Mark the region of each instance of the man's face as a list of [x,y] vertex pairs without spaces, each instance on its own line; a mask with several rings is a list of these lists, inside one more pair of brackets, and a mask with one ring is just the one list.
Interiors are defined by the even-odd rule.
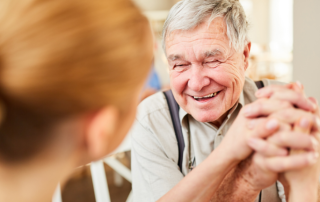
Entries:
[[170,75],[172,91],[176,100],[183,109],[197,120],[201,122],[215,122],[231,108],[235,105],[239,98],[244,84],[245,72],[248,65],[248,60],[250,49],[250,42],[242,52],[237,52],[229,46],[229,40],[227,36],[227,27],[224,18],[215,18],[208,28],[208,23],[203,23],[194,29],[186,31],[177,30],[172,32],[166,40],[166,52],[170,68]]

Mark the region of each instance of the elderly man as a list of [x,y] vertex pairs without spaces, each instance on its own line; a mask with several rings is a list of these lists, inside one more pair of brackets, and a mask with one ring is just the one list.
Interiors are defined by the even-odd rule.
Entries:
[[[140,104],[136,122],[132,130],[132,164],[134,201],[140,202],[147,201],[257,201],[267,202],[281,201],[280,196],[285,202],[282,185],[277,180],[283,182],[286,193],[290,191],[283,178],[278,173],[307,166],[317,162],[317,152],[312,152],[288,157],[287,147],[309,151],[315,150],[315,140],[312,136],[292,133],[291,125],[303,117],[318,131],[315,121],[317,105],[292,86],[269,86],[278,82],[263,81],[265,88],[258,91],[256,84],[244,75],[248,64],[251,43],[247,39],[248,26],[243,9],[238,0],[185,0],[177,3],[171,10],[164,26],[164,47],[170,68],[171,89],[175,99],[180,107],[179,116],[185,145],[180,168],[179,163],[178,145],[165,96],[161,92],[149,97]],[[267,146],[256,138],[272,137]],[[256,153],[247,145],[257,148]],[[261,145],[261,149],[255,147]]]

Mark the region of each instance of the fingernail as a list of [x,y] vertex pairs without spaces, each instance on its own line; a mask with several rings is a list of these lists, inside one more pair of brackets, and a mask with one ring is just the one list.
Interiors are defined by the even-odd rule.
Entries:
[[269,130],[273,130],[277,128],[278,126],[279,125],[277,120],[273,119],[272,119],[268,121],[266,125],[266,128]]
[[314,149],[316,150],[317,149],[319,144],[316,138],[312,137],[311,136],[311,141]]
[[318,152],[312,152],[308,154],[308,159],[310,163],[311,164],[315,164],[317,161],[319,156]]
[[316,110],[317,108],[317,104],[313,103],[312,102],[313,109]]
[[319,128],[320,126],[320,119],[317,117],[315,117],[315,122],[317,127]]
[[316,104],[309,100],[309,102],[313,111],[317,109],[317,104]]
[[303,86],[300,81],[296,81],[296,84],[300,87],[298,88],[303,89]]
[[303,128],[308,128],[310,124],[309,120],[306,118],[302,118],[300,121],[300,126]]

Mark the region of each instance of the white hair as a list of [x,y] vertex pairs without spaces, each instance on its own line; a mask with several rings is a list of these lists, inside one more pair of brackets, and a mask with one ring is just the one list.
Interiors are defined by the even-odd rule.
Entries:
[[248,22],[247,22],[245,13],[239,1],[240,0],[182,0],[177,3],[172,7],[166,20],[164,26],[162,34],[163,38],[163,47],[165,52],[165,45],[166,37],[172,32],[176,30],[190,30],[202,23],[208,18],[208,27],[215,18],[220,17],[224,17],[227,27],[227,35],[229,39],[229,45],[237,51],[242,51],[247,41]]

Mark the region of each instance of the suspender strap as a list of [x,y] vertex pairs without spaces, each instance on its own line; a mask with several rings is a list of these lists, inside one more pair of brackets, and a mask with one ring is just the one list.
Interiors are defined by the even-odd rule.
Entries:
[[255,83],[258,89],[263,88],[264,87],[264,83],[261,81],[255,81]]
[[183,154],[185,146],[185,145],[183,137],[181,125],[179,117],[179,106],[175,100],[171,90],[169,90],[164,92],[168,105],[172,121],[176,137],[178,144],[179,156],[178,161],[178,165],[180,169],[181,173],[182,171],[182,166]]
[[262,202],[262,189],[259,194],[259,202]]
[[[260,89],[264,87],[264,83],[261,81],[255,81],[255,83],[258,89]],[[261,199],[263,199],[262,194],[263,193],[264,193],[262,189],[259,194],[259,202],[266,201]]]

